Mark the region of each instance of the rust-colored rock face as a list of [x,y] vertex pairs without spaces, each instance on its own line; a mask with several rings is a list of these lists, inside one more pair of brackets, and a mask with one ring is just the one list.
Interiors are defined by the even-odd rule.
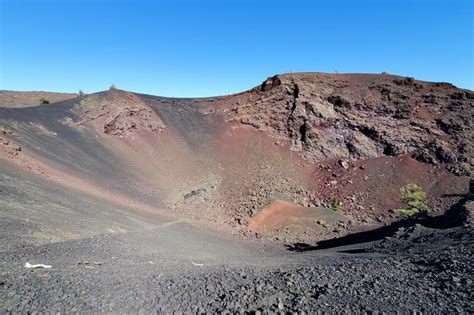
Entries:
[[274,137],[290,140],[292,150],[299,151],[305,158],[315,161],[336,158],[350,158],[363,159],[384,156],[397,156],[409,153],[418,160],[432,164],[445,163],[454,173],[467,174],[472,154],[472,132],[471,125],[474,103],[474,92],[466,90],[460,90],[448,83],[431,83],[416,81],[411,78],[405,78],[388,75],[364,75],[288,74],[270,78],[251,91],[245,101],[236,103],[233,109],[235,113],[229,120],[247,124],[264,131]]
[[[240,94],[205,99],[178,99],[157,97],[116,90],[82,96],[52,104],[19,109],[0,107],[0,167],[11,172],[21,169],[44,181],[43,185],[53,190],[59,187],[76,191],[82,200],[88,196],[125,207],[134,213],[158,213],[243,233],[257,234],[287,242],[296,241],[309,242],[341,234],[364,225],[379,224],[397,219],[392,209],[400,207],[400,187],[409,183],[418,183],[427,193],[430,210],[442,212],[468,191],[468,173],[473,165],[471,124],[473,112],[474,93],[445,83],[430,83],[402,77],[387,75],[302,73],[274,76],[264,81],[261,85]],[[339,201],[344,218],[328,224],[315,209],[328,209],[335,198]]]

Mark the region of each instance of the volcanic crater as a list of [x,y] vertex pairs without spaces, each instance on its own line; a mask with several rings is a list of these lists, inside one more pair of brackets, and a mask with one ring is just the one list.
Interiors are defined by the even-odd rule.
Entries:
[[[358,228],[362,225],[386,223],[397,219],[392,210],[400,206],[399,188],[411,182],[421,185],[427,191],[430,208],[440,213],[459,200],[455,196],[467,193],[470,167],[472,162],[472,136],[471,127],[474,92],[456,88],[450,84],[421,82],[411,78],[386,75],[301,73],[278,75],[267,79],[261,85],[241,94],[197,99],[178,99],[158,97],[119,90],[112,90],[78,97],[47,105],[14,109],[1,107],[2,141],[1,151],[4,167],[27,169],[47,186],[56,185],[109,200],[135,211],[176,217],[239,233],[260,235],[258,228],[248,229],[252,218],[276,200],[305,207],[329,207],[331,199],[337,198],[349,223],[348,228]],[[275,227],[271,237],[288,242],[297,240],[313,243],[334,233],[347,233],[346,228],[327,227],[331,232],[313,233],[318,221],[316,213],[314,218],[293,226],[288,232],[284,226]],[[278,215],[297,215],[292,206]]]
[[[31,94],[2,93],[0,112],[0,146],[2,241],[0,248],[5,257],[2,269],[15,258],[40,257],[31,254],[42,246],[53,252],[54,244],[74,244],[71,248],[82,248],[88,238],[101,240],[108,235],[132,235],[161,228],[174,229],[169,235],[160,232],[158,239],[179,248],[176,258],[192,256],[205,261],[215,256],[201,255],[209,249],[186,249],[186,241],[217,242],[209,235],[219,235],[221,250],[230,258],[233,245],[246,264],[261,264],[251,258],[282,244],[295,251],[304,251],[329,241],[394,226],[411,235],[399,222],[401,218],[394,210],[404,206],[400,199],[400,187],[416,182],[426,193],[430,216],[451,226],[445,211],[459,206],[469,194],[470,173],[474,164],[472,145],[473,91],[458,88],[450,84],[419,81],[412,78],[383,74],[348,74],[292,73],[270,77],[259,86],[238,94],[205,98],[169,98],[136,93],[115,89],[87,95],[53,94],[45,95],[55,101],[45,105],[32,106]],[[152,236],[137,235],[133,240],[135,247],[154,243]],[[250,242],[259,248],[248,252],[240,242]],[[472,204],[462,204],[466,218],[471,216]],[[342,209],[337,213],[330,206],[335,199]],[[256,304],[247,304],[246,310],[257,311]],[[150,245],[142,253],[157,252]],[[12,284],[15,272],[7,273]],[[112,246],[110,251],[116,254],[121,251]],[[418,227],[414,231],[423,235],[424,230]],[[225,263],[218,258],[214,264]],[[174,237],[186,239],[180,243]],[[275,310],[281,309],[278,301]]]

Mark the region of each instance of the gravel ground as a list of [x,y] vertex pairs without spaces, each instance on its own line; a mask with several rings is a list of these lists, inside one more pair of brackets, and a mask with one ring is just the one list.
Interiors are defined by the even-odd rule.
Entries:
[[[378,242],[329,249],[300,252],[291,252],[260,241],[244,241],[220,237],[182,223],[177,223],[160,229],[116,235],[102,235],[80,240],[55,243],[0,252],[0,314],[17,313],[87,312],[142,313],[255,312],[269,313],[282,312],[377,312],[474,313],[473,295],[472,248],[474,240],[473,227],[465,227],[437,230],[417,226],[399,230],[397,234]],[[53,264],[53,269],[27,269],[22,266],[25,262]],[[185,238],[183,242],[172,241],[177,234]]]

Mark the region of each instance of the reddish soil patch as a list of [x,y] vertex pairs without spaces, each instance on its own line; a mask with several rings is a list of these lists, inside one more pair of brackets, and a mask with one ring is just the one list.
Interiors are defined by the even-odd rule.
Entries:
[[267,206],[257,213],[250,221],[248,225],[248,229],[264,237],[293,242],[313,242],[325,238],[338,236],[336,235],[343,230],[339,227],[347,228],[350,224],[348,219],[328,208],[321,208],[305,207],[284,201],[278,200],[274,200]]
[[264,208],[251,219],[248,225],[249,230],[264,234],[266,234],[276,229],[284,229],[290,225],[297,223],[301,217],[304,217],[309,208],[304,207],[286,202],[285,201],[275,200],[271,204]]

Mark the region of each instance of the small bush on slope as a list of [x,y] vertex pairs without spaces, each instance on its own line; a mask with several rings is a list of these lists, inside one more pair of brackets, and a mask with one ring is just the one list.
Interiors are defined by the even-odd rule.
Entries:
[[425,215],[427,212],[427,206],[425,200],[426,194],[421,187],[413,183],[411,183],[405,186],[400,189],[401,197],[401,201],[405,203],[407,207],[405,208],[396,209],[395,212],[400,215],[406,216],[410,216]]
[[341,204],[339,200],[335,197],[333,199],[332,197],[331,204],[331,209],[336,212],[339,213],[342,211],[341,206]]
[[41,97],[40,97],[39,101],[41,105],[48,104],[50,103],[48,99],[43,96]]

